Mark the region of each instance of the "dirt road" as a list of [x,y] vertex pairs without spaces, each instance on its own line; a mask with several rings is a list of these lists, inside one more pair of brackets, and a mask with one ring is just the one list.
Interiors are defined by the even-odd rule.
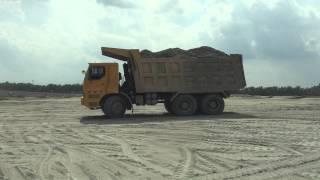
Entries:
[[29,98],[0,101],[0,179],[60,179],[93,179],[191,179],[320,179],[320,99],[310,98],[276,97],[272,98],[258,97],[234,97],[226,100],[226,113],[219,116],[174,117],[167,114],[161,105],[150,107],[140,107],[135,109],[134,114],[129,113],[125,118],[116,120],[106,120],[100,111],[90,111],[79,105],[79,98],[41,99],[35,99]]

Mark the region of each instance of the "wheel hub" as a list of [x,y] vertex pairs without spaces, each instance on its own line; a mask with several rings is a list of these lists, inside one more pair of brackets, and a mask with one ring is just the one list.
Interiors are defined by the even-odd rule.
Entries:
[[188,104],[190,103],[184,102],[181,104],[181,108],[184,110],[185,110],[189,109],[190,105]]
[[122,108],[122,103],[118,102],[115,102],[112,106],[112,112],[116,113],[120,113],[121,112],[123,107]]
[[209,103],[209,107],[213,109],[215,109],[219,106],[218,105],[216,101],[212,101]]

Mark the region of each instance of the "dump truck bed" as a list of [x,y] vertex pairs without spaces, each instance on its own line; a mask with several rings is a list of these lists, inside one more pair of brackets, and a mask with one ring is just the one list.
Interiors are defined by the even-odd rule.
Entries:
[[160,58],[150,58],[142,57],[139,50],[135,49],[122,49],[102,47],[102,54],[114,58],[128,62],[132,67],[132,71],[136,92],[137,93],[147,93],[151,92],[158,93],[170,93],[174,92],[185,93],[210,93],[228,91],[235,91],[245,87],[246,83],[244,73],[242,59],[242,55],[230,55],[211,57],[201,57],[179,56]]
[[227,57],[205,58],[190,58],[185,57],[163,58],[143,58],[135,61],[137,67],[134,74],[137,77],[135,83],[137,93],[156,92],[169,92],[192,93],[207,93],[238,90],[246,86],[246,82],[245,81],[241,55],[232,55]]

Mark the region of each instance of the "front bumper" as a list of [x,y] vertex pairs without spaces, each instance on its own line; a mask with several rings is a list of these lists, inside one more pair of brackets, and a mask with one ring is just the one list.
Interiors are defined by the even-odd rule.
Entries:
[[82,105],[90,109],[97,109],[101,108],[99,104],[99,99],[88,99],[82,96],[81,99],[81,105]]

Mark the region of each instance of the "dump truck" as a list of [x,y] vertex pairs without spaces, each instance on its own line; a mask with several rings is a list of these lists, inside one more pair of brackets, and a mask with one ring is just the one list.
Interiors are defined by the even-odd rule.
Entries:
[[140,49],[125,49],[101,47],[102,55],[123,61],[123,70],[120,70],[118,63],[90,63],[85,75],[83,86],[83,96],[81,99],[81,104],[91,109],[101,109],[108,118],[118,118],[123,116],[127,110],[132,110],[134,106],[151,105],[155,105],[159,103],[163,103],[165,108],[169,113],[180,116],[199,114],[215,115],[223,112],[225,107],[224,98],[228,98],[232,92],[236,91],[246,86],[242,60],[242,55],[238,54],[234,54],[214,57],[210,56],[197,57],[193,56],[177,55],[169,57],[150,57],[142,56]]

